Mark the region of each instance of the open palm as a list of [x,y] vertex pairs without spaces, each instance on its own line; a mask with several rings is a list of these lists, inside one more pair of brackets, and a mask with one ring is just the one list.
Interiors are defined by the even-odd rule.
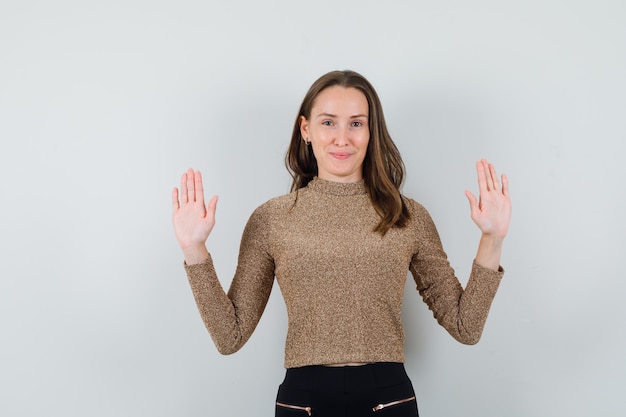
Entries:
[[179,244],[184,251],[195,247],[204,246],[207,239],[215,223],[215,214],[218,196],[214,196],[205,207],[204,195],[201,172],[190,169],[182,175],[180,185],[180,193],[176,187],[172,193],[173,219],[174,231]]
[[510,222],[512,208],[509,194],[508,179],[506,175],[502,175],[502,182],[500,183],[494,166],[486,160],[483,159],[476,164],[478,177],[479,191],[479,196],[478,200],[469,190],[465,192],[470,204],[471,214],[472,219],[479,228],[483,234],[503,239],[507,234]]

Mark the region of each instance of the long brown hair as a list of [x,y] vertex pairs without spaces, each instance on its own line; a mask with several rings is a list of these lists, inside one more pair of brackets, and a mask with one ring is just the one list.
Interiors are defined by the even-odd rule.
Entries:
[[295,191],[307,185],[318,173],[317,162],[311,147],[306,144],[301,135],[300,125],[302,116],[309,120],[314,102],[318,95],[327,88],[338,85],[347,88],[356,88],[364,94],[368,102],[370,135],[367,152],[363,164],[363,173],[364,183],[373,205],[381,220],[374,230],[384,236],[391,227],[405,227],[411,217],[401,195],[400,190],[404,177],[405,169],[401,156],[387,129],[381,103],[375,90],[368,80],[354,71],[331,71],[314,82],[305,96],[295,121],[291,141],[285,159],[286,166],[292,178],[291,191]]

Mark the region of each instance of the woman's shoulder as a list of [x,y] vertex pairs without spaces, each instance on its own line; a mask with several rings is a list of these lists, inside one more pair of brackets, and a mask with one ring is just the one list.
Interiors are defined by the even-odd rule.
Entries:
[[285,194],[271,198],[265,202],[260,205],[253,211],[252,216],[265,218],[274,216],[275,215],[283,213],[291,208],[296,200],[296,192],[292,192]]
[[412,226],[420,229],[424,227],[433,227],[433,220],[429,212],[423,204],[412,198],[403,195],[402,197],[408,209],[411,216],[411,220],[410,223]]
[[246,224],[245,231],[250,234],[267,237],[282,214],[286,212],[293,203],[293,197],[289,197],[291,193],[271,198],[254,209],[249,218]]
[[428,214],[427,210],[421,203],[414,199],[405,195],[402,195],[403,200],[411,214],[412,215],[420,215],[425,213]]
[[430,244],[440,245],[440,241],[437,229],[433,219],[428,211],[423,204],[411,198],[409,198],[403,195],[403,199],[410,213],[411,218],[407,226],[408,233],[412,234],[418,238],[419,245]]

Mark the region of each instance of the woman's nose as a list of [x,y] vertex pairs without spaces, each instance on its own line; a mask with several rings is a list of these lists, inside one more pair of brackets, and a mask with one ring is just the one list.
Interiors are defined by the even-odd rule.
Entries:
[[346,127],[342,127],[338,129],[337,129],[335,137],[335,143],[342,146],[348,144],[349,140],[349,134],[350,136],[349,129]]

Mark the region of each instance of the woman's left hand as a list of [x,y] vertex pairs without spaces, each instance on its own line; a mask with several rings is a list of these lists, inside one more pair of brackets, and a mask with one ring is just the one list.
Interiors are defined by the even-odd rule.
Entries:
[[503,174],[500,183],[494,166],[485,159],[476,163],[476,167],[478,176],[479,192],[479,200],[469,191],[464,191],[469,201],[472,219],[482,232],[483,236],[487,236],[498,239],[504,239],[508,231],[511,215],[512,207],[509,195],[508,180],[507,176]]

